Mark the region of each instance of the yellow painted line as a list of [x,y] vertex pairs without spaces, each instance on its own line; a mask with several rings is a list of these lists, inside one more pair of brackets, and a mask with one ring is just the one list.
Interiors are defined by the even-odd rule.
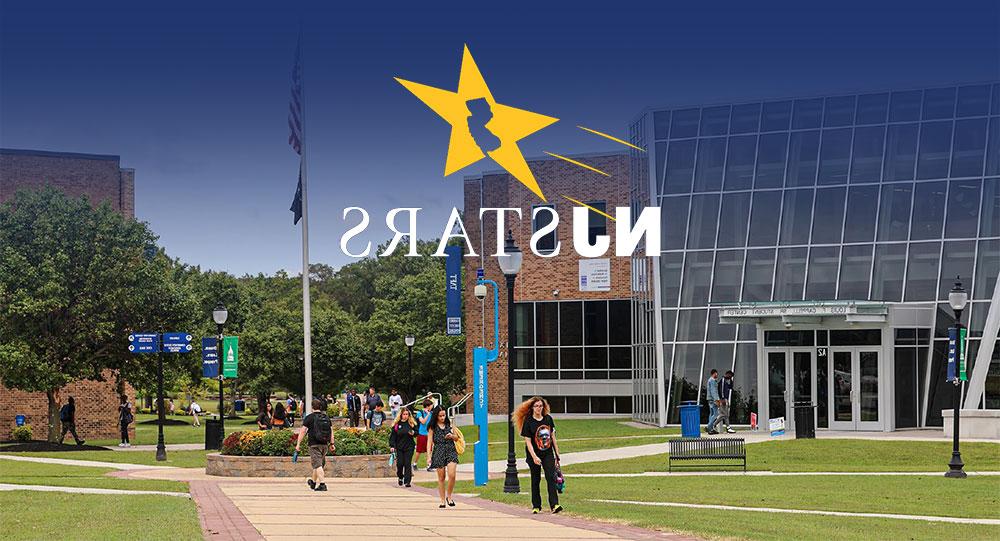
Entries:
[[608,173],[586,164],[557,154],[546,151],[543,152],[549,155],[576,165],[600,174],[606,176],[610,176]]
[[574,203],[587,208],[613,221],[616,221],[616,219],[610,215],[598,209],[565,195],[561,195],[566,199]]
[[577,127],[583,130],[597,135],[614,141],[619,143],[630,147],[640,151],[645,152],[645,149],[642,148],[610,135],[605,133],[578,125]]

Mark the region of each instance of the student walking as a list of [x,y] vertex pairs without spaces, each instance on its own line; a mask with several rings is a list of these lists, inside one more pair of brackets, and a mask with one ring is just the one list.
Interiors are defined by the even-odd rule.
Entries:
[[129,425],[133,422],[134,418],[131,404],[128,401],[126,396],[122,396],[120,405],[119,406],[119,423],[121,435],[121,442],[118,447],[130,447],[129,433],[128,431]]
[[275,406],[271,420],[271,429],[282,429],[286,427],[287,423],[287,417],[284,403],[279,401]]
[[364,403],[362,407],[366,421],[370,420],[373,413],[378,405],[384,405],[380,396],[376,391],[375,387],[371,386],[366,394]]
[[289,395],[286,401],[287,405],[286,410],[286,415],[287,425],[290,429],[294,426],[294,422],[296,414],[298,407],[298,402],[293,396]]
[[351,389],[346,398],[350,427],[358,427],[360,422],[360,413],[362,406],[361,398],[357,393],[357,389]]
[[[325,481],[325,473],[326,453],[335,451],[335,446],[332,437],[332,423],[322,407],[322,400],[317,398],[312,401],[312,412],[303,419],[302,425],[298,432],[298,437],[295,448],[297,453],[300,449],[302,439],[308,434],[307,442],[312,470],[311,478],[306,481],[310,488],[316,491],[328,491]],[[279,401],[278,407],[283,406]]]
[[719,433],[715,430],[715,426],[718,416],[720,400],[719,390],[718,371],[713,368],[710,373],[710,378],[705,383],[707,395],[706,395],[710,410],[710,413],[706,430],[708,434],[713,435]]
[[271,427],[271,420],[273,413],[273,408],[272,404],[268,401],[265,408],[261,412],[256,419],[258,430],[269,430]]
[[432,414],[433,420],[429,428],[429,447],[428,452],[431,457],[431,467],[437,470],[438,484],[438,490],[441,501],[439,508],[444,508],[448,506],[454,507],[455,503],[452,499],[456,477],[456,472],[458,461],[458,455],[455,445],[456,436],[445,409],[438,407]]
[[719,413],[716,419],[716,425],[725,426],[727,433],[733,433],[737,432],[730,426],[730,416],[731,398],[734,384],[733,381],[734,374],[731,370],[727,370],[719,385],[720,387],[720,394]]
[[[416,452],[413,464],[413,469],[418,467],[420,455],[427,452],[428,446],[428,429],[432,416],[433,402],[429,399],[425,398],[422,404],[423,409],[415,414],[418,424],[418,432],[416,446]],[[427,471],[434,471],[430,466],[430,455],[428,454],[427,462],[428,464]]]
[[382,426],[386,418],[386,414],[384,413],[382,404],[380,403],[375,406],[375,411],[372,412],[367,422],[367,428],[370,430],[379,430]]
[[401,408],[403,404],[403,398],[400,396],[395,388],[393,388],[388,399],[390,412],[389,418],[395,419],[399,414]]
[[389,441],[391,452],[396,454],[396,462],[398,485],[407,487],[411,486],[413,468],[411,462],[413,456],[415,445],[414,439],[417,434],[416,422],[408,409],[402,409],[395,419],[390,432]]
[[532,514],[541,513],[541,504],[540,483],[543,471],[546,482],[549,505],[552,513],[560,513],[563,509],[559,502],[555,477],[558,452],[554,421],[550,414],[550,406],[546,400],[536,396],[522,403],[515,411],[512,416],[514,422],[525,442],[531,479]]
[[76,420],[75,416],[76,412],[75,401],[74,397],[70,396],[67,404],[63,405],[60,411],[60,419],[62,426],[62,431],[59,443],[62,444],[66,436],[67,432],[71,433],[77,445],[82,446],[85,442],[85,440],[80,439],[76,431]]
[[202,410],[200,406],[197,402],[192,400],[189,408],[191,414],[193,418],[193,427],[201,427],[198,415],[200,414]]

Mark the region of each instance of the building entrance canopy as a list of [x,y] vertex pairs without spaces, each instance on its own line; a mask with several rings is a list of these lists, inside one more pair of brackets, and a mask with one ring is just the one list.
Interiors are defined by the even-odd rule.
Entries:
[[864,301],[799,301],[797,302],[747,302],[719,305],[719,322],[723,324],[759,324],[779,321],[787,327],[798,324],[825,325],[840,323],[886,323],[889,310],[888,303]]

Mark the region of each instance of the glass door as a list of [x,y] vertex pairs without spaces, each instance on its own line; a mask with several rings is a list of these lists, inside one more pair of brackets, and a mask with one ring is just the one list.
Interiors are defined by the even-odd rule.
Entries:
[[829,406],[830,428],[836,430],[856,430],[856,417],[854,413],[854,387],[853,352],[849,350],[832,350],[829,356],[829,378],[830,390],[829,394],[831,398]]
[[868,430],[877,431],[883,429],[879,411],[879,350],[851,349],[831,350],[829,365],[829,394],[831,398],[829,406],[830,424],[831,429],[840,430]]
[[[787,416],[788,405],[786,384],[788,371],[788,359],[784,350],[768,350],[766,355],[767,359],[767,384],[768,406],[768,418],[785,417],[787,426]],[[763,420],[762,429],[767,430],[767,423]]]
[[769,418],[785,417],[786,431],[794,428],[794,411],[793,407],[795,402],[814,402],[815,358],[812,349],[791,349],[787,350],[767,350],[768,396],[768,412]]
[[858,422],[857,430],[872,430],[877,431],[882,430],[882,424],[879,413],[879,350],[858,350],[855,371],[857,375],[858,387],[856,410]]

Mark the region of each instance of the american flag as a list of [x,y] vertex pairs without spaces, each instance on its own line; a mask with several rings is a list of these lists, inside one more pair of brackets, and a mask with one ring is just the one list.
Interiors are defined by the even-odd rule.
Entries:
[[[301,47],[301,37],[296,48],[291,84],[291,95],[289,105],[288,123],[290,131],[288,142],[297,154],[301,157],[303,136],[302,125],[303,114],[302,105],[303,101],[302,70],[300,59]],[[290,210],[293,214],[293,224],[297,224],[302,217],[302,165],[300,160],[299,175],[297,189]]]

